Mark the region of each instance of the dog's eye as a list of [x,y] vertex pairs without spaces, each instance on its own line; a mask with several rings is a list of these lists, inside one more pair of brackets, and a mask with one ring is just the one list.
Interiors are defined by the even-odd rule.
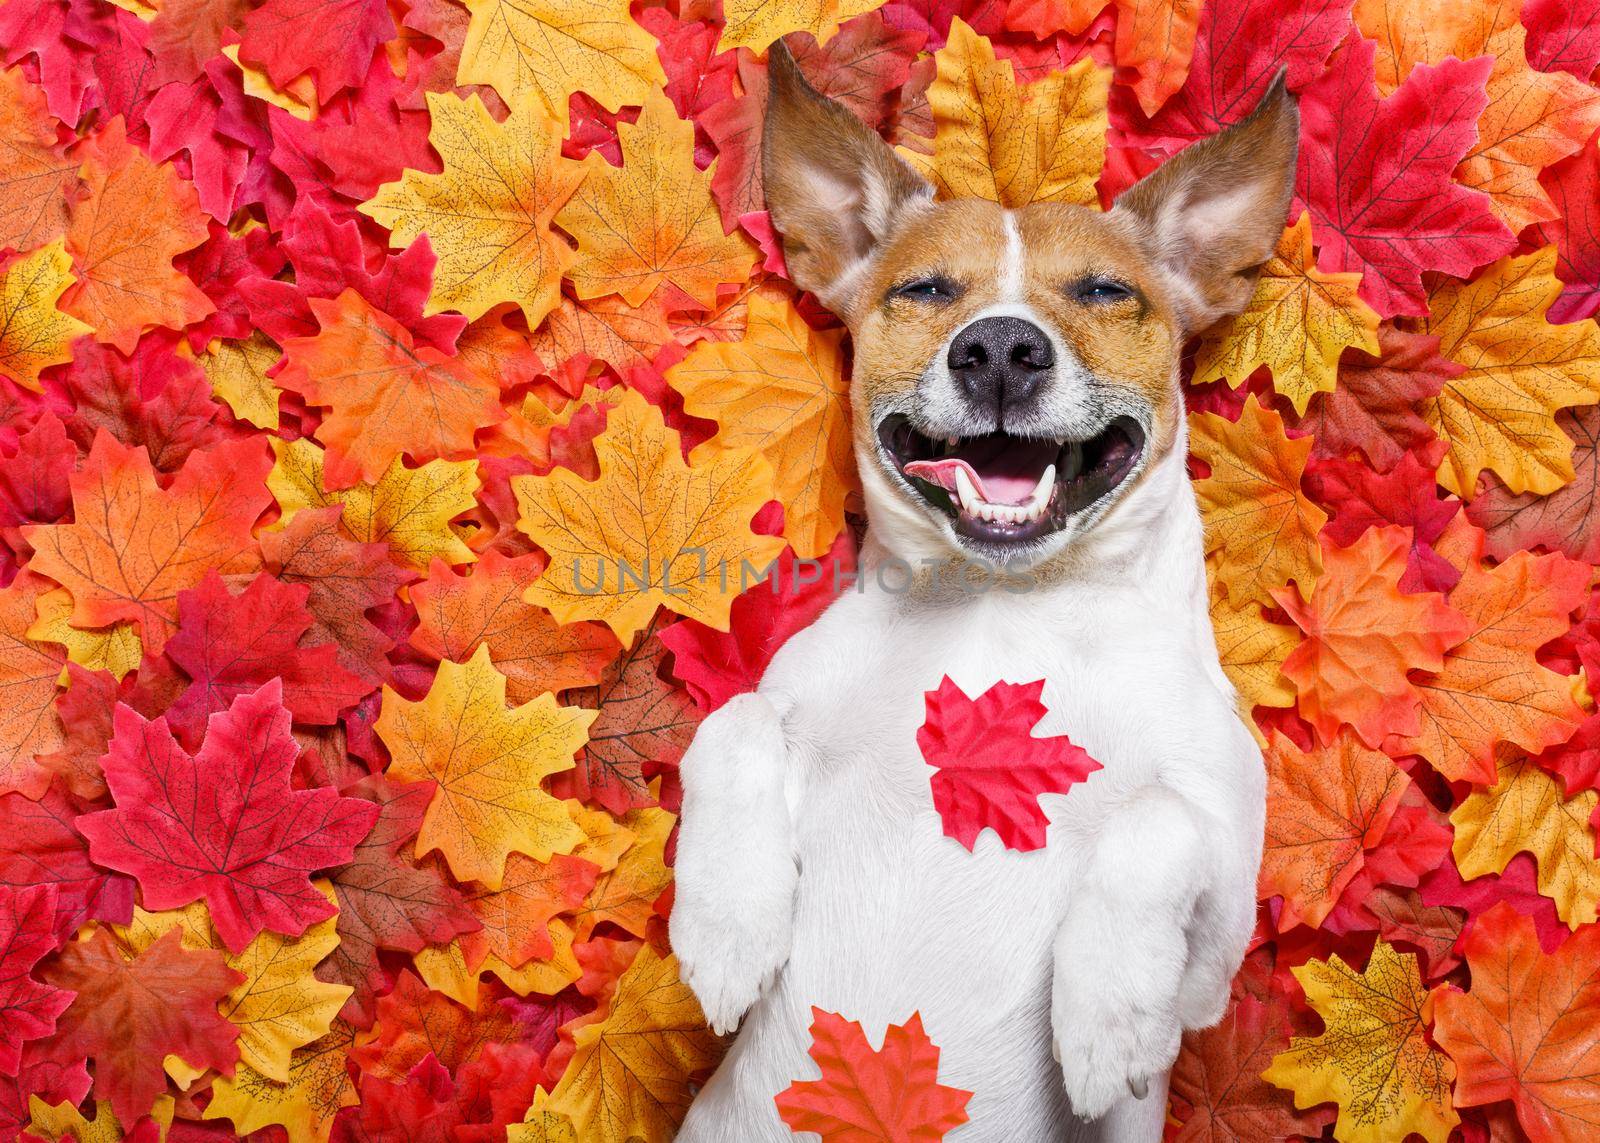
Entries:
[[1089,303],[1103,303],[1117,301],[1134,296],[1134,290],[1126,284],[1107,278],[1089,278],[1076,283],[1072,288],[1072,293],[1079,301]]
[[959,288],[953,283],[941,277],[927,277],[913,280],[894,287],[890,292],[891,297],[944,303],[955,300],[959,293]]

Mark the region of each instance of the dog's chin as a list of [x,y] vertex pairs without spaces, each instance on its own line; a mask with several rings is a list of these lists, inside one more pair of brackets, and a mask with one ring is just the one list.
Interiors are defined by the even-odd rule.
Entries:
[[946,523],[965,551],[1000,564],[1029,564],[1048,556],[1097,519],[1142,467],[1148,438],[1145,428],[1133,416],[1118,416],[1087,436],[1050,438],[996,432],[975,436],[934,437],[921,431],[903,414],[891,414],[878,423],[877,436],[883,461],[896,473],[908,496]]

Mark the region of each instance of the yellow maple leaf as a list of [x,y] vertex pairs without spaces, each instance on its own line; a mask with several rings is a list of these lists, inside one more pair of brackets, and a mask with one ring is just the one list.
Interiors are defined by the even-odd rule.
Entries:
[[1361,273],[1325,273],[1316,266],[1309,215],[1303,212],[1295,224],[1286,229],[1273,257],[1265,265],[1246,311],[1219,324],[1202,341],[1196,363],[1194,385],[1226,380],[1236,388],[1263,364],[1271,370],[1274,388],[1303,415],[1313,394],[1335,389],[1339,359],[1345,348],[1357,348],[1377,356],[1379,316],[1358,297]]
[[513,966],[497,955],[490,952],[484,959],[479,971],[492,973],[514,992],[525,997],[534,994],[552,996],[579,979],[583,972],[573,951],[574,935],[572,925],[560,918],[554,918],[548,924],[553,950],[550,956],[533,958],[519,966]]
[[757,577],[784,547],[781,538],[751,533],[748,521],[773,495],[767,461],[751,450],[729,450],[691,467],[682,460],[677,433],[667,428],[659,410],[631,391],[609,412],[606,430],[594,441],[601,475],[593,482],[560,467],[545,477],[516,477],[512,482],[521,514],[517,525],[548,553],[551,565],[526,593],[526,601],[546,607],[563,623],[592,618],[606,622],[624,645],[649,622],[659,605],[726,631],[732,599],[739,593],[741,568],[749,564]]
[[691,1100],[690,1076],[715,1064],[721,1055],[722,1045],[706,1026],[699,1004],[679,977],[676,957],[662,957],[647,943],[619,982],[606,1020],[577,1030],[574,1055],[551,1096],[547,1107],[571,1120],[578,1137],[591,1143],[626,1143],[635,1137],[650,1143],[666,1143],[681,1122]]
[[856,487],[840,332],[811,330],[789,299],[758,294],[751,299],[745,335],[736,342],[701,341],[684,360],[667,371],[667,382],[682,394],[686,413],[718,423],[717,434],[695,448],[689,460],[694,465],[732,449],[754,448],[772,465],[775,496],[785,504],[785,536],[800,557],[811,558],[826,552],[843,527],[845,494]]
[[57,308],[57,301],[76,279],[71,273],[71,260],[60,239],[19,258],[0,273],[0,375],[33,392],[41,392],[40,371],[45,367],[71,360],[70,341],[92,330],[90,326]]
[[481,982],[480,971],[469,968],[458,939],[445,944],[426,946],[413,955],[413,962],[421,978],[430,990],[438,992],[471,1010],[477,1010]]
[[507,1125],[507,1143],[577,1143],[572,1123],[568,1117],[549,1108],[549,1093],[542,1087],[537,1087],[533,1100],[522,1121]]
[[435,557],[457,565],[477,558],[450,526],[450,520],[474,508],[479,484],[476,461],[453,462],[438,460],[410,469],[397,457],[377,482],[331,491],[325,487],[323,450],[306,438],[285,442],[275,438],[270,441],[277,460],[266,481],[282,512],[278,525],[286,524],[301,509],[341,506],[340,531],[357,542],[387,544],[397,561],[424,571]]
[[718,284],[745,281],[757,250],[741,231],[725,234],[710,188],[712,169],[698,171],[694,162],[694,126],[678,117],[667,95],[653,88],[644,98],[638,122],[617,124],[623,167],[613,167],[596,151],[582,160],[583,180],[556,218],[557,224],[576,238],[579,252],[569,275],[581,300],[616,292],[631,306],[641,306],[661,284],[670,283],[705,309],[713,307]]
[[[222,1016],[238,1027],[241,1064],[275,1082],[289,1083],[292,1052],[328,1034],[352,987],[319,981],[312,972],[339,944],[336,915],[312,925],[298,939],[264,930],[237,954],[229,953],[217,934],[205,902],[195,902],[181,908],[154,912],[135,906],[131,924],[112,927],[117,940],[130,955],[137,956],[173,929],[179,929],[182,947],[192,950],[211,949],[225,953],[228,966],[245,977],[217,1006]],[[332,903],[337,904],[331,883],[318,879],[315,887]]]
[[282,354],[271,340],[257,330],[246,340],[213,340],[197,360],[211,385],[213,393],[227,404],[236,418],[263,429],[277,430],[279,422],[279,391],[266,374]]
[[1110,72],[1086,56],[1070,66],[1023,87],[1016,84],[1012,62],[998,59],[989,40],[955,18],[946,45],[935,54],[937,74],[927,94],[935,126],[932,156],[901,147],[900,155],[929,178],[942,198],[979,197],[1016,209],[1031,202],[1065,202],[1091,206],[1099,204],[1096,189],[1104,161]]
[[584,176],[580,168],[558,161],[563,125],[531,94],[511,101],[507,119],[497,123],[475,93],[461,99],[449,93],[427,93],[431,117],[429,140],[444,166],[438,174],[406,169],[399,181],[387,183],[360,210],[391,231],[390,245],[401,248],[426,233],[437,259],[425,314],[456,309],[475,320],[504,301],[519,304],[530,328],[535,328],[558,302],[560,277],[572,259],[571,248],[551,230],[551,221]]
[[[52,1106],[37,1095],[29,1094],[28,1101],[30,1120],[26,1133],[52,1143],[61,1143],[69,1138],[79,1143],[121,1143],[125,1133],[113,1110],[110,1100],[96,1100],[94,1119],[87,1119],[78,1107],[68,1101]],[[159,1125],[162,1137],[170,1127],[175,1111],[175,1102],[170,1094],[161,1094],[148,1115]]]
[[281,1083],[267,1078],[241,1061],[232,1077],[216,1076],[211,1085],[212,1098],[202,1115],[208,1120],[227,1118],[242,1136],[274,1124],[286,1128],[288,1143],[326,1143],[338,1110],[360,1102],[354,1083],[349,1077],[347,1058],[355,1036],[353,1027],[338,1021],[327,1035],[291,1055],[288,1081]]
[[1296,1107],[1305,1108],[1331,1100],[1340,1106],[1334,1134],[1339,1143],[1392,1143],[1414,1132],[1432,1143],[1445,1143],[1460,1118],[1450,1103],[1455,1064],[1428,1041],[1429,994],[1422,984],[1414,954],[1398,952],[1380,939],[1374,946],[1365,972],[1357,972],[1334,954],[1326,962],[1314,960],[1293,969],[1313,1009],[1323,1018],[1325,1029],[1318,1037],[1293,1037],[1287,1051],[1277,1055],[1262,1076],[1274,1085],[1294,1092]]
[[1255,706],[1287,708],[1295,704],[1295,691],[1281,672],[1282,662],[1300,641],[1300,634],[1294,627],[1275,623],[1266,618],[1261,607],[1251,602],[1237,609],[1218,589],[1221,584],[1213,584],[1210,613],[1221,665],[1236,689],[1244,721],[1254,732],[1254,721],[1248,716]]
[[726,51],[743,45],[759,55],[764,53],[772,42],[793,32],[809,32],[820,45],[836,32],[840,23],[879,7],[880,0],[723,0],[724,26],[717,51]]
[[601,922],[610,922],[638,937],[644,937],[656,901],[671,883],[672,873],[665,860],[665,846],[676,820],[676,815],[657,806],[632,810],[622,818],[622,824],[635,838],[612,869],[603,872],[582,904],[571,913],[577,941],[587,941]]
[[1445,380],[1439,395],[1423,402],[1424,419],[1450,447],[1438,474],[1439,483],[1459,496],[1472,497],[1482,469],[1492,469],[1513,492],[1551,493],[1574,478],[1571,458],[1573,442],[1553,420],[1557,409],[1600,402],[1600,332],[1591,321],[1556,326],[1545,321],[1545,312],[1564,287],[1554,274],[1558,252],[1552,245],[1528,255],[1501,259],[1469,283],[1446,277],[1429,293],[1430,316],[1417,322],[1420,331],[1438,337],[1440,354],[1464,367],[1461,375]]
[[1288,439],[1280,415],[1260,404],[1253,395],[1246,399],[1238,423],[1208,412],[1191,416],[1191,451],[1209,465],[1212,473],[1195,484],[1206,530],[1206,548],[1232,607],[1243,607],[1248,603],[1275,606],[1269,591],[1293,581],[1308,591],[1322,565],[1317,536],[1328,516],[1301,491],[1301,479],[1312,444],[1311,438]]
[[1528,852],[1537,862],[1539,892],[1554,901],[1557,914],[1572,929],[1595,921],[1600,903],[1600,862],[1595,855],[1595,835],[1589,819],[1600,799],[1596,790],[1584,790],[1566,799],[1557,778],[1523,755],[1500,758],[1497,783],[1490,789],[1476,789],[1449,815],[1455,830],[1452,851],[1463,879],[1501,873],[1518,852]]
[[[82,629],[71,626],[69,622],[74,605],[71,593],[65,589],[55,589],[40,596],[36,602],[36,619],[25,634],[28,639],[61,644],[66,648],[69,659],[90,670],[106,670],[119,680],[138,666],[142,655],[142,644],[136,624],[122,620],[107,627]],[[60,679],[65,686],[69,676],[64,666]]]
[[[337,1014],[354,989],[348,986],[323,982],[312,975],[315,967],[339,945],[335,916],[312,925],[297,939],[266,931],[259,934],[237,955],[228,955],[228,965],[246,977],[218,1006],[222,1015],[240,1028],[238,1045],[243,1063],[267,1078],[284,1084],[291,1080],[292,1052],[327,1035]],[[326,882],[317,882],[318,890],[333,901],[332,889]]]
[[569,96],[580,90],[611,111],[640,103],[667,80],[656,54],[656,40],[630,16],[628,0],[464,0],[471,13],[456,77],[458,85],[488,84],[510,105],[528,96],[541,99],[566,132]]
[[426,698],[412,703],[385,686],[375,730],[392,754],[387,774],[402,782],[431,781],[437,784],[416,841],[417,857],[440,849],[457,880],[479,880],[492,889],[501,888],[507,855],[520,851],[545,862],[555,853],[568,853],[585,838],[562,802],[539,788],[543,777],[572,767],[598,711],[559,706],[549,693],[514,709],[506,708],[505,678],[492,664],[487,646],[481,646],[465,664],[443,661]]
[[596,865],[604,872],[612,871],[638,836],[604,810],[590,807],[575,799],[567,799],[568,812],[585,835],[585,840],[572,851],[572,855]]

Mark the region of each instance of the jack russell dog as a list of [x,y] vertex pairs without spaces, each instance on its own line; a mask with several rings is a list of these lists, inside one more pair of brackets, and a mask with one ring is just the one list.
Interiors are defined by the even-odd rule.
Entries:
[[[808,1054],[812,1006],[860,1021],[872,1042],[916,1012],[940,1051],[938,1082],[974,1092],[952,1141],[1154,1143],[1161,1138],[1167,1077],[1184,1033],[1220,1020],[1253,926],[1265,807],[1263,762],[1220,666],[1209,619],[1202,525],[1186,472],[1186,424],[1178,374],[1185,339],[1244,307],[1281,234],[1293,188],[1299,115],[1280,75],[1249,118],[1182,152],[1119,197],[1110,212],[1048,202],[1010,210],[982,200],[934,201],[932,187],[842,106],[815,93],[781,44],[772,47],[763,157],[767,200],[793,280],[838,314],[853,335],[852,434],[869,517],[860,582],[778,652],[755,693],[734,698],[706,719],[680,767],[684,791],[669,939],[712,1027],[739,1035],[689,1111],[679,1143],[779,1143],[790,1138],[773,1096],[817,1071]],[[971,852],[943,832],[917,739],[928,693],[947,675],[973,698],[1000,681],[1045,680],[1040,735],[1066,734],[1104,766],[1066,794],[1041,798],[1051,822],[1043,850],[1012,852],[986,831]],[[962,582],[975,568],[994,578],[994,591]]]

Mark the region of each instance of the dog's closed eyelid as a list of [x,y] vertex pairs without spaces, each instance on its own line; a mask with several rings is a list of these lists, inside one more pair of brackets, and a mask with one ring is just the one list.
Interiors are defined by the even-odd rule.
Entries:
[[1141,290],[1130,282],[1112,275],[1092,274],[1070,280],[1062,286],[1062,292],[1068,297],[1083,304],[1100,305],[1135,299],[1144,306],[1146,300]]
[[900,299],[946,303],[956,300],[965,292],[964,287],[941,274],[929,273],[904,278],[889,287],[885,295],[885,303]]

